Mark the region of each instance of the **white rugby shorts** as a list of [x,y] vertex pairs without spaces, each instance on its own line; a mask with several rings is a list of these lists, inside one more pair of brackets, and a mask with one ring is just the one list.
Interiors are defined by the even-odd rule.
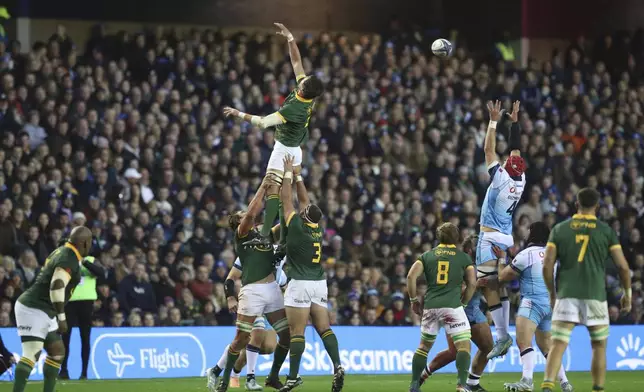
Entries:
[[35,337],[44,340],[50,332],[56,332],[58,329],[58,324],[56,318],[50,318],[44,311],[37,309],[28,307],[17,301],[15,304],[15,312],[18,334],[20,337]]
[[328,301],[328,289],[326,280],[296,280],[292,279],[288,284],[284,298],[285,305],[289,307],[306,308],[310,308],[312,303],[326,308]]
[[421,322],[421,332],[424,334],[436,336],[439,332],[441,327],[443,327],[448,335],[453,335],[470,330],[470,325],[463,307],[462,306],[457,308],[448,308],[424,309]]
[[556,300],[555,306],[553,312],[552,321],[558,321],[579,324],[587,326],[602,326],[610,324],[607,302],[589,299],[562,298]]
[[288,147],[284,145],[278,141],[276,141],[270,156],[267,168],[269,170],[276,170],[283,173],[284,171],[284,164],[283,159],[288,155],[294,156],[294,161],[293,166],[301,166],[302,162],[302,156],[303,156],[301,147]]
[[245,316],[261,316],[272,313],[279,310],[284,309],[284,299],[280,288],[276,281],[268,283],[254,283],[243,286],[240,290],[239,296],[238,313]]

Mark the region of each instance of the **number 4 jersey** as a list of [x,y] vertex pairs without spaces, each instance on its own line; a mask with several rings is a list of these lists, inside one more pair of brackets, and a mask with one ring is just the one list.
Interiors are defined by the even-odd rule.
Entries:
[[322,231],[318,224],[309,223],[304,221],[297,213],[293,212],[287,219],[287,262],[285,266],[286,275],[291,279],[300,280],[325,280],[324,270],[320,263],[321,257],[321,251]]
[[423,264],[425,278],[428,285],[424,300],[424,309],[450,308],[457,308],[462,306],[461,299],[461,291],[465,273],[468,268],[474,268],[471,258],[466,253],[459,250],[453,245],[440,244],[435,248],[421,255],[418,260]]
[[597,220],[596,216],[576,214],[572,218],[557,224],[551,231],[547,246],[556,248],[559,265],[557,277],[557,297],[606,301],[606,292],[605,281],[606,277],[605,266],[607,260],[610,256],[610,250],[621,245],[615,232],[607,223]]
[[512,235],[512,223],[513,213],[517,206],[521,198],[526,182],[524,173],[519,177],[513,177],[501,166],[499,162],[494,162],[488,169],[491,179],[481,210],[481,219],[480,224],[487,227],[508,235]]

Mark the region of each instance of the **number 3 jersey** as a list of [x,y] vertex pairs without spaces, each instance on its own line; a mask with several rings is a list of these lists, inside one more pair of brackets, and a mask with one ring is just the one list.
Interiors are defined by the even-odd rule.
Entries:
[[293,212],[287,219],[287,244],[286,248],[287,262],[284,268],[288,277],[297,280],[313,280],[311,281],[325,280],[325,271],[320,263],[321,254],[322,229],[316,224],[305,222],[297,213]]
[[508,235],[512,235],[512,223],[513,213],[517,206],[521,198],[526,182],[524,173],[519,177],[512,177],[497,161],[490,165],[488,170],[491,177],[490,182],[481,210],[481,219],[480,224],[487,227]]
[[474,268],[471,258],[464,252],[457,249],[455,245],[451,245],[439,244],[437,247],[421,255],[418,260],[423,264],[424,270],[424,274],[427,284],[427,289],[424,300],[424,309],[450,308],[457,308],[462,306],[461,299],[461,293],[465,272],[469,268]]

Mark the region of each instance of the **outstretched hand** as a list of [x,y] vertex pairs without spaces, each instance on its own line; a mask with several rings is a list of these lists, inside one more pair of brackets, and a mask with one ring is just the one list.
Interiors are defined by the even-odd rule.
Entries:
[[487,108],[489,112],[491,121],[499,121],[501,118],[503,111],[501,108],[501,101],[497,100],[493,103],[492,101],[488,101],[487,106]]
[[237,117],[239,114],[239,110],[236,109],[231,107],[226,106],[226,107],[223,108],[223,112],[225,117]]
[[277,23],[277,22],[273,24],[280,30],[275,33],[279,35],[280,35],[288,39],[290,37],[292,37],[292,33],[281,23]]
[[519,102],[518,100],[513,103],[512,112],[509,114],[508,115],[513,123],[519,122],[518,121],[518,117],[520,105],[520,100]]
[[284,164],[284,171],[287,172],[292,172],[293,170],[293,165],[295,157],[289,154],[285,156],[283,160]]

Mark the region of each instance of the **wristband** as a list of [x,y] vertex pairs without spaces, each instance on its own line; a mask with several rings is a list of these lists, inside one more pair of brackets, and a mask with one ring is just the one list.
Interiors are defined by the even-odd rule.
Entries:
[[291,171],[287,172],[286,172],[284,176],[284,179],[288,179],[292,181],[293,177],[293,172],[289,172]]
[[238,115],[237,116],[242,119],[244,119],[245,113],[240,111],[238,111]]
[[418,300],[416,297],[412,298],[410,296],[410,299],[411,303],[415,303],[419,301]]
[[294,41],[294,37],[290,32],[287,36],[287,41],[290,42]]
[[301,182],[303,181],[303,177],[300,175],[298,175],[294,178],[296,178],[296,182]]
[[492,128],[496,129],[497,121],[490,120],[489,123],[488,127],[491,128]]
[[624,295],[630,298],[632,298],[632,288],[627,288],[629,289],[625,289],[624,292],[625,292]]
[[60,313],[57,315],[57,319],[62,322],[65,321],[66,321],[66,317],[65,313]]

